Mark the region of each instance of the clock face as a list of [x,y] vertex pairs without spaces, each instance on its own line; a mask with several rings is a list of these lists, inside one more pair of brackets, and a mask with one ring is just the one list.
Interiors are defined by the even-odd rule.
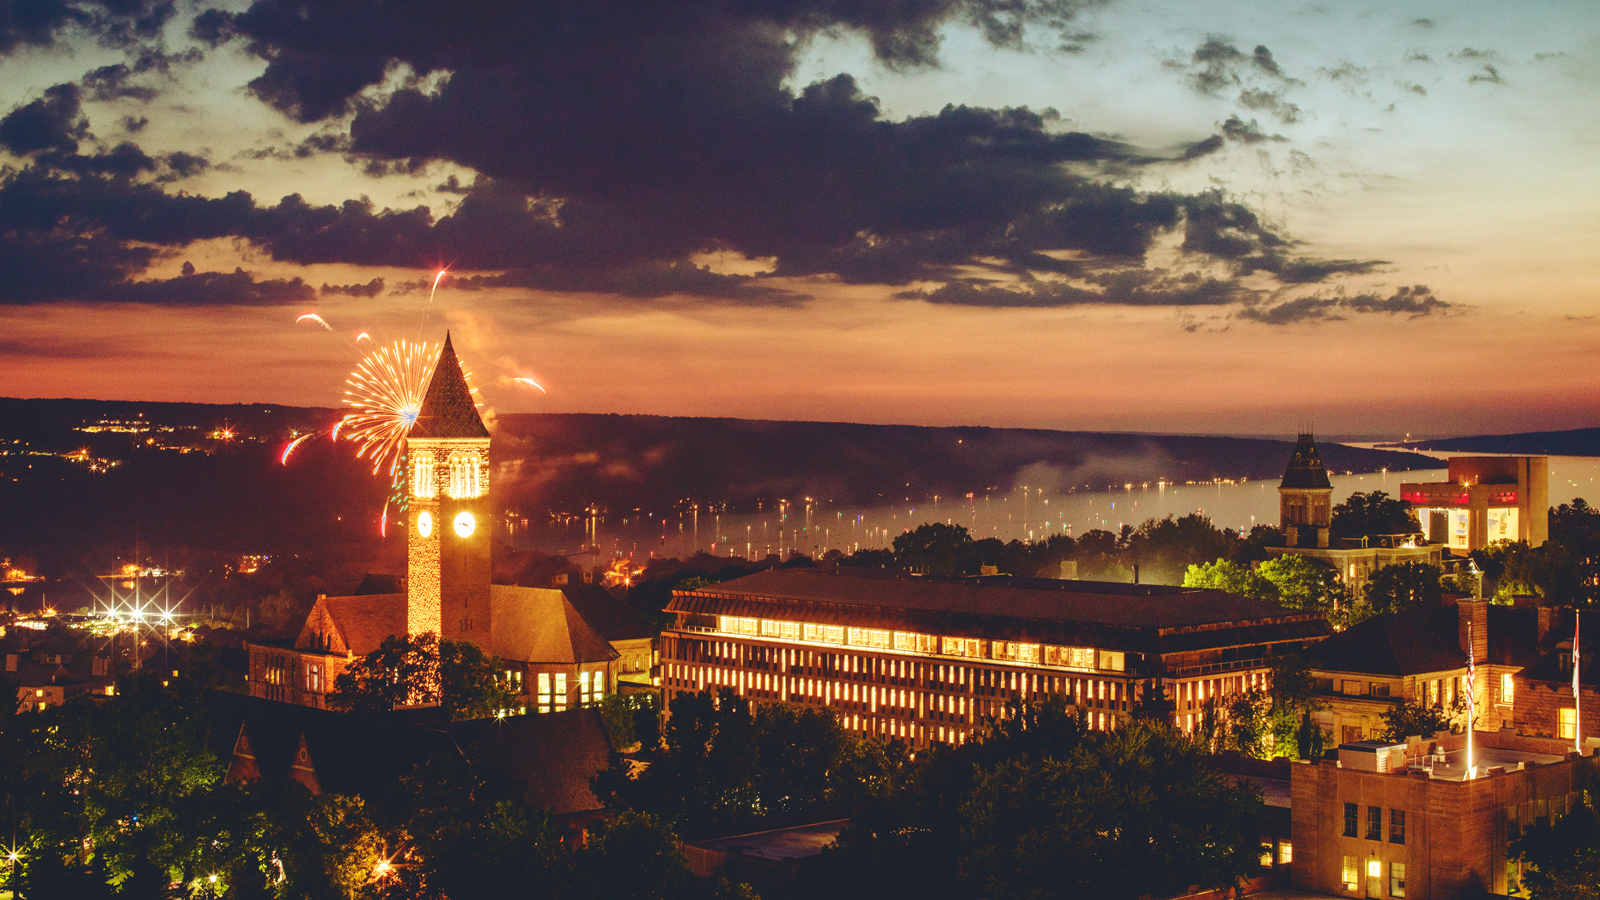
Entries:
[[471,513],[463,511],[456,516],[454,520],[454,529],[458,536],[465,538],[471,535],[475,528],[475,519]]
[[431,535],[433,524],[433,520],[431,514],[425,510],[419,513],[417,520],[417,526],[419,534],[423,537],[427,537]]

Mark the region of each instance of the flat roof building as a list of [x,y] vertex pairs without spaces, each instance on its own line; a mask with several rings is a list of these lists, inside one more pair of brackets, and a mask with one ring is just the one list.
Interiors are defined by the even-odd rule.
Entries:
[[1437,483],[1402,483],[1402,498],[1414,507],[1426,539],[1463,555],[1499,540],[1524,541],[1537,548],[1548,539],[1548,456],[1497,456],[1493,457],[1449,457],[1448,462],[1448,481]]
[[1174,705],[1174,723],[1192,732],[1206,699],[1264,686],[1274,652],[1301,648],[1332,633],[1328,622],[1318,615],[1219,591],[1160,586],[995,577],[950,582],[867,569],[770,570],[692,591],[676,591],[666,610],[676,621],[662,633],[662,684],[668,705],[676,694],[723,689],[755,701],[782,702],[835,709],[846,726],[864,733],[903,738],[915,748],[965,741],[984,716],[998,716],[1010,699],[1059,694],[1086,709],[1092,728],[1113,729],[1149,691],[1159,686]]

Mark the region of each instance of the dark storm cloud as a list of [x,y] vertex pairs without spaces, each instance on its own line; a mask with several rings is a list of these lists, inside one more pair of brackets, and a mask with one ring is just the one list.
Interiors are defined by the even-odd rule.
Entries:
[[80,90],[73,84],[61,84],[46,89],[43,97],[16,108],[0,119],[0,145],[16,155],[27,155],[49,150],[67,153],[75,153],[81,141],[89,135],[89,122],[82,114]]
[[171,0],[0,0],[0,54],[7,54],[26,46],[47,47],[70,34],[87,34],[104,46],[124,48],[155,40],[175,13],[176,3]]
[[1286,325],[1320,321],[1343,320],[1348,314],[1371,313],[1386,313],[1392,315],[1405,315],[1411,319],[1460,311],[1459,307],[1437,298],[1426,285],[1401,286],[1389,297],[1368,293],[1347,297],[1305,296],[1274,305],[1249,306],[1238,312],[1240,318],[1272,325]]
[[[0,236],[92,264],[59,289],[28,281],[10,302],[113,296],[137,302],[295,303],[311,286],[197,272],[171,281],[136,281],[152,257],[193,241],[226,237],[248,241],[280,261],[500,272],[459,281],[463,288],[511,287],[655,298],[678,294],[748,304],[793,304],[807,299],[764,278],[716,273],[689,260],[712,249],[776,260],[771,274],[892,285],[937,281],[972,298],[996,287],[962,286],[962,273],[981,263],[1022,281],[1016,297],[989,295],[988,305],[1060,305],[1065,302],[1195,305],[1241,302],[1252,294],[1221,280],[1145,271],[1145,256],[1158,239],[1179,233],[1184,251],[1244,274],[1310,284],[1373,264],[1291,256],[1292,240],[1221,194],[1146,192],[1107,184],[1108,177],[1194,159],[1223,147],[1221,134],[1157,153],[1096,135],[1064,131],[1054,111],[955,106],[893,122],[847,73],[796,89],[791,82],[808,38],[850,30],[867,38],[881,64],[901,69],[936,64],[941,27],[966,22],[998,46],[1025,46],[1034,27],[1066,37],[1077,11],[1097,0],[754,0],[684,0],[656,5],[607,0],[442,5],[414,0],[352,0],[335,4],[258,0],[242,13],[203,12],[190,23],[191,38],[214,47],[231,41],[266,62],[250,93],[297,121],[322,126],[302,143],[253,151],[272,158],[339,154],[368,177],[423,173],[444,162],[476,173],[470,184],[453,175],[439,189],[460,198],[443,215],[427,207],[380,209],[364,199],[317,207],[293,194],[270,206],[241,191],[213,198],[163,193],[158,183],[195,175],[210,164],[198,153],[151,158],[131,143],[79,152],[88,132],[79,89],[69,86],[0,120],[0,139],[34,162],[0,176]],[[1283,95],[1294,83],[1265,46],[1247,53],[1216,37],[1194,52],[1195,77],[1241,93],[1240,102],[1288,122],[1299,112]],[[150,49],[85,77],[89,95],[142,99],[141,89],[187,57]],[[1076,277],[1084,296],[1036,280],[1035,273]],[[1266,132],[1236,116],[1229,137],[1244,141]]]

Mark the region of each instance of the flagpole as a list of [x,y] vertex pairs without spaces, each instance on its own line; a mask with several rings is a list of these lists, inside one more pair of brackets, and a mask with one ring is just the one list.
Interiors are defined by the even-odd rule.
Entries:
[[1581,657],[1580,648],[1580,617],[1581,611],[1575,607],[1574,612],[1575,623],[1572,654],[1573,670],[1572,688],[1575,704],[1574,714],[1575,734],[1575,751],[1581,755],[1583,751],[1582,746],[1580,672],[1581,668],[1580,661]]
[[1476,707],[1475,688],[1475,649],[1473,639],[1473,622],[1468,621],[1468,645],[1469,663],[1467,677],[1467,714],[1466,731],[1467,737],[1466,746],[1467,752],[1466,779],[1471,780],[1474,774],[1474,751],[1473,718]]

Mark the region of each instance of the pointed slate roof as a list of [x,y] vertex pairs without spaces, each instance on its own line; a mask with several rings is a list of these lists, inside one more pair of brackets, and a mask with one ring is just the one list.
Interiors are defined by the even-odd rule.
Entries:
[[567,597],[557,590],[504,585],[490,585],[492,652],[503,659],[531,663],[568,664],[611,661],[620,655],[593,625],[587,622]]
[[489,434],[479,415],[447,331],[446,339],[417,416],[408,436],[414,438],[488,438]]
[[1301,433],[1291,453],[1289,462],[1280,485],[1281,488],[1304,489],[1332,489],[1326,468],[1321,460],[1312,435],[1308,433]]

